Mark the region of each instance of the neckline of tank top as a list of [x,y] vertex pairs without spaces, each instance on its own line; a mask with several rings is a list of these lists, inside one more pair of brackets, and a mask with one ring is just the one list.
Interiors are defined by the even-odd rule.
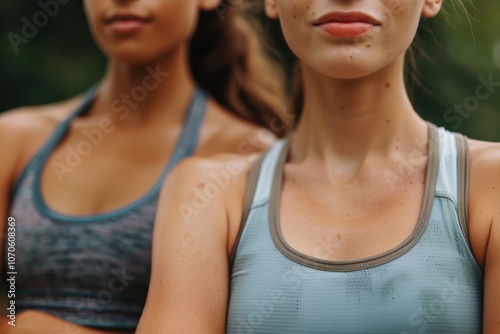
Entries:
[[95,88],[90,89],[85,95],[82,102],[73,114],[66,120],[61,123],[55,131],[53,135],[42,148],[41,153],[37,160],[37,167],[34,172],[33,193],[34,191],[34,204],[41,213],[57,222],[82,223],[87,223],[100,222],[104,220],[115,220],[125,214],[130,212],[151,200],[159,191],[165,179],[169,172],[179,160],[193,154],[197,146],[200,129],[202,125],[205,113],[208,96],[202,88],[196,87],[194,91],[184,119],[183,128],[172,153],[165,163],[165,167],[158,180],[151,189],[134,201],[117,209],[91,215],[75,215],[59,213],[51,209],[47,204],[43,198],[41,190],[41,179],[43,170],[45,169],[47,160],[54,148],[59,142],[66,132],[69,125],[74,118],[84,114],[91,106],[96,97],[97,93]]
[[431,213],[434,199],[434,192],[437,184],[439,159],[439,137],[437,127],[433,124],[428,122],[428,156],[424,194],[421,204],[419,215],[414,228],[409,236],[402,242],[398,245],[384,252],[367,257],[355,260],[339,261],[328,260],[315,257],[301,252],[295,249],[285,240],[281,230],[280,219],[280,209],[283,169],[288,154],[289,140],[283,145],[277,161],[274,167],[273,183],[271,193],[269,200],[269,227],[272,239],[276,247],[284,256],[297,263],[318,270],[334,272],[347,272],[367,269],[382,265],[400,257],[412,249],[426,230]]

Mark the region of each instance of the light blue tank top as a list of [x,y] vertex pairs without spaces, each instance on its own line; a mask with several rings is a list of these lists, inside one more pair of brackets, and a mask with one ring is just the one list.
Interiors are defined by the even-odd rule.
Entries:
[[85,113],[90,107],[94,99],[94,92],[90,91],[74,114],[60,124],[45,144],[35,155],[24,170],[13,191],[9,215],[16,219],[16,266],[17,272],[15,301],[17,312],[30,309],[45,312],[70,322],[96,328],[135,331],[145,303],[150,279],[152,232],[160,187],[167,174],[178,161],[192,154],[196,149],[199,131],[204,117],[207,95],[198,88],[194,94],[184,122],[184,126],[173,153],[165,165],[164,171],[152,189],[142,198],[116,211],[90,216],[71,216],[61,214],[50,209],[43,200],[40,189],[41,175],[48,158],[66,133],[73,119]]
[[483,277],[468,245],[467,218],[468,161],[465,137],[429,126],[429,154],[425,195],[418,223],[410,236],[398,246],[382,254],[355,261],[326,261],[297,252],[283,239],[278,218],[282,173],[287,151],[287,141],[281,141],[274,145],[264,157],[260,166],[253,169],[247,194],[250,205],[232,257],[233,261],[227,322],[227,334],[258,333],[274,334],[335,333],[399,333],[481,333],[482,325]]

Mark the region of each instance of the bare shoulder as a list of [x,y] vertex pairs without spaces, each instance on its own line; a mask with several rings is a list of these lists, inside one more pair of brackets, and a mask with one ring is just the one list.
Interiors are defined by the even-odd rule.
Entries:
[[250,169],[258,154],[245,155],[226,153],[221,153],[207,157],[193,156],[182,160],[177,164],[169,174],[165,182],[162,192],[165,192],[177,194],[176,198],[183,200],[200,196],[210,199],[218,198],[223,199],[226,197],[234,199],[236,194],[245,187],[247,177]]
[[227,252],[231,250],[239,230],[242,213],[243,202],[249,171],[259,154],[245,155],[224,153],[211,156],[209,158],[196,156],[187,158],[178,163],[169,174],[162,189],[160,200],[160,211],[162,206],[178,208],[177,216],[182,223],[190,223],[198,221],[201,217],[205,221],[216,220],[222,224],[218,227],[225,230],[223,234],[227,236]]
[[492,189],[496,188],[494,184],[500,182],[500,143],[496,143],[473,140],[469,140],[471,164],[471,175],[477,183],[482,184]]
[[38,106],[29,106],[21,107],[3,112],[0,116],[0,125],[8,131],[16,132],[29,130],[30,131],[43,129],[48,127],[52,127],[67,117],[76,106],[81,98],[79,96],[71,99],[56,103]]
[[500,144],[475,141],[470,141],[471,157],[471,171],[469,207],[469,225],[471,245],[476,259],[484,274],[484,304],[483,333],[500,333],[500,323],[498,316],[500,309],[500,215]]
[[80,99],[78,96],[74,98],[61,102],[39,106],[32,106],[22,107],[3,112],[0,116],[0,132],[2,136],[8,136],[12,139],[13,137],[19,141],[23,142],[40,139],[40,137],[48,134],[63,120],[70,114],[77,105]]
[[470,183],[472,204],[475,204],[474,208],[477,208],[479,212],[487,214],[493,214],[499,210],[500,206],[500,143],[495,143],[472,140],[470,140],[470,160],[471,164],[470,171]]
[[500,214],[500,144],[473,140],[469,140],[470,152],[470,184],[469,207],[469,222],[470,240],[478,264],[483,268],[485,263],[490,234],[493,224],[498,224]]
[[0,151],[2,154],[4,163],[6,164],[4,173],[8,173],[10,182],[15,182],[30,159],[47,139],[54,130],[57,125],[68,116],[77,105],[79,98],[74,98],[63,102],[39,106],[27,107],[23,107],[3,112],[0,116]]
[[62,102],[40,106],[36,106],[22,107],[3,112],[0,116],[0,142],[2,142],[2,151],[7,153],[11,156],[15,156],[21,167],[39,147],[53,131],[57,125],[71,113],[78,103],[80,98],[76,97]]
[[202,133],[202,154],[207,155],[224,152],[243,154],[250,154],[264,151],[277,140],[276,136],[268,129],[245,120],[231,113],[215,103],[209,103],[206,119]]

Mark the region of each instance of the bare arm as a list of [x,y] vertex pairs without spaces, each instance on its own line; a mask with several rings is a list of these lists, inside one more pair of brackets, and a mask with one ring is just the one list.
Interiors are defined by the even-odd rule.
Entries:
[[493,211],[491,215],[488,239],[486,247],[484,270],[484,310],[483,333],[488,334],[493,334],[500,333],[500,163],[496,163],[495,174],[493,183],[488,184],[488,188],[485,192],[492,195],[489,198],[488,205]]
[[497,201],[497,212],[495,218],[493,219],[486,255],[485,270],[484,287],[484,313],[483,332],[486,334],[490,334],[500,333],[500,208],[500,196]]
[[19,155],[19,144],[16,138],[16,134],[12,126],[12,122],[4,117],[0,121],[0,152],[1,156],[0,169],[0,268],[3,268],[5,255],[4,253],[5,247],[5,243],[7,239],[7,218],[9,203],[10,193],[13,183],[14,172]]
[[153,264],[151,284],[146,305],[137,333],[143,334],[152,333],[190,333],[219,334],[224,333],[228,293],[228,239],[231,214],[226,209],[231,201],[239,198],[239,191],[232,188],[232,182],[211,195],[210,184],[214,185],[214,181],[209,177],[210,173],[220,171],[222,165],[197,158],[191,158],[180,163],[169,176],[161,194],[153,238]]
[[[0,291],[3,294],[7,293],[8,288],[4,288],[6,276],[4,278],[5,247],[7,239],[7,217],[9,202],[9,198],[12,181],[12,174],[17,156],[16,152],[9,147],[9,137],[11,129],[8,123],[2,118],[0,121],[0,155],[2,156],[2,160],[0,163],[0,278],[2,281]],[[4,303],[6,296],[0,296],[0,303],[2,307],[2,311],[0,313],[0,332],[4,333],[5,331],[2,325],[9,320],[6,316],[6,311],[3,306],[9,306]]]
[[469,226],[471,243],[476,259],[483,270],[484,278],[483,332],[485,334],[495,334],[500,333],[500,218],[500,144],[471,141],[471,171],[469,209],[470,213],[470,219]]

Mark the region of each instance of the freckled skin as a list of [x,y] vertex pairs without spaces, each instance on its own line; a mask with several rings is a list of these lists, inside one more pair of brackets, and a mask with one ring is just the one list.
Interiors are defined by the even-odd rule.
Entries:
[[[314,70],[334,78],[343,79],[354,79],[367,75],[385,67],[403,55],[412,42],[418,27],[423,1],[419,0],[403,0],[359,1],[332,1],[326,2],[310,0],[300,0],[292,2],[288,0],[276,0],[279,17],[285,38],[291,49],[301,61],[309,66]],[[313,25],[314,21],[325,14],[334,11],[351,11],[365,12],[381,23],[372,34],[348,41],[342,40],[335,40],[321,31]],[[369,47],[371,52],[365,52]],[[405,25],[405,29],[400,28]]]

